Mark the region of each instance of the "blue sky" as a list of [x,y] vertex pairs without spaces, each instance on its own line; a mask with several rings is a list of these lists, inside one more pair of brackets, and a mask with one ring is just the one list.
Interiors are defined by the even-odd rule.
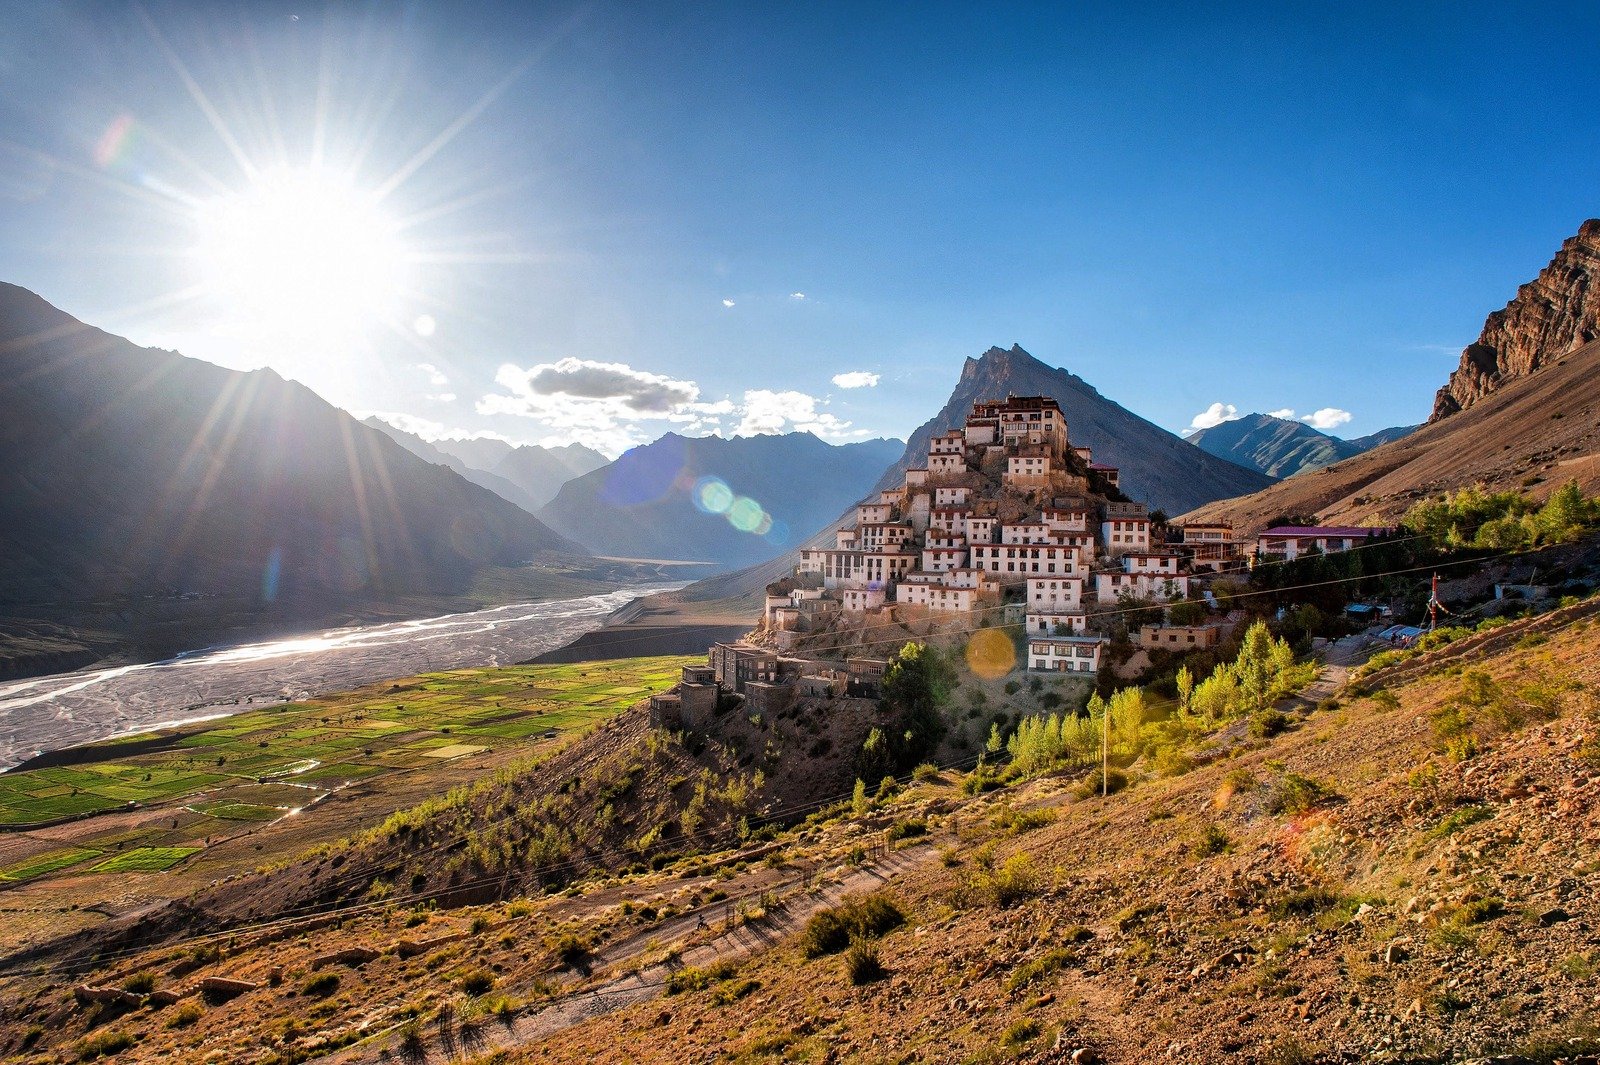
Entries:
[[[495,432],[520,441],[585,440],[613,451],[664,432],[813,430],[833,440],[907,433],[943,403],[966,356],[1015,342],[1175,432],[1208,409],[1316,412],[1342,436],[1422,419],[1464,344],[1600,205],[1600,85],[1592,76],[1600,8],[1548,6],[1536,20],[1477,5],[989,5],[309,4],[0,4],[0,279],[29,287],[75,315],[138,340],[243,369],[267,364],[352,410],[389,412],[429,434]],[[273,245],[285,205],[311,229],[310,269],[263,270],[253,241]],[[345,292],[346,274],[378,279]]]

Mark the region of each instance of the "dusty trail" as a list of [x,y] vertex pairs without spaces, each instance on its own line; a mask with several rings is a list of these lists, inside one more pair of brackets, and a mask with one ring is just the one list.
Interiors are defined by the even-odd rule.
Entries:
[[[592,1019],[662,995],[669,975],[685,967],[704,968],[724,961],[733,962],[772,947],[804,926],[813,914],[852,893],[870,891],[932,861],[938,849],[929,841],[880,854],[873,862],[847,872],[836,881],[798,892],[822,870],[798,868],[765,887],[766,891],[793,892],[761,920],[735,924],[683,949],[676,961],[645,964],[630,972],[622,971],[652,948],[701,935],[731,920],[738,899],[730,899],[669,920],[605,948],[589,961],[589,971],[615,973],[592,985],[506,1019],[485,1021],[467,1028],[431,1026],[423,1033],[423,1047],[404,1047],[392,1028],[367,1042],[315,1060],[318,1065],[374,1065],[399,1060],[413,1065],[454,1060],[464,1052],[478,1054],[530,1044]],[[569,977],[569,986],[578,987],[587,977]],[[706,910],[719,911],[717,921],[709,920]]]

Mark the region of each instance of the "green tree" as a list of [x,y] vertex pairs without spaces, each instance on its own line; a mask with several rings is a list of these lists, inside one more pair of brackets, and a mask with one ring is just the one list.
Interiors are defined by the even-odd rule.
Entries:
[[923,643],[906,643],[884,673],[880,708],[893,724],[887,731],[889,737],[888,748],[893,770],[906,770],[924,760],[933,753],[944,736],[947,726],[943,713],[956,682],[956,670],[937,649]]
[[1195,685],[1194,677],[1186,663],[1179,668],[1175,680],[1176,688],[1179,701],[1179,712],[1182,717],[1191,714],[1192,701]]

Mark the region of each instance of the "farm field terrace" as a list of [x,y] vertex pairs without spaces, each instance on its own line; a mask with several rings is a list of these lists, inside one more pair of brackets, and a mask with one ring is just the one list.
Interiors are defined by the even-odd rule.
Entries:
[[683,666],[704,660],[699,657],[669,656],[585,663],[434,672],[191,726],[125,737],[50,754],[0,776],[0,906],[9,913],[50,910],[65,892],[76,903],[114,888],[147,898],[181,889],[174,876],[191,883],[253,866],[357,828],[415,799],[472,779],[511,759],[555,748],[634,703],[675,683]]

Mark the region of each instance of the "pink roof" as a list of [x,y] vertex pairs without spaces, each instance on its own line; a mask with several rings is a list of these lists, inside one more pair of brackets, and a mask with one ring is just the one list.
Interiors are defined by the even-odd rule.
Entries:
[[1391,527],[1319,527],[1281,526],[1265,530],[1260,536],[1276,536],[1306,538],[1325,537],[1329,536],[1362,538],[1392,534],[1395,530]]

